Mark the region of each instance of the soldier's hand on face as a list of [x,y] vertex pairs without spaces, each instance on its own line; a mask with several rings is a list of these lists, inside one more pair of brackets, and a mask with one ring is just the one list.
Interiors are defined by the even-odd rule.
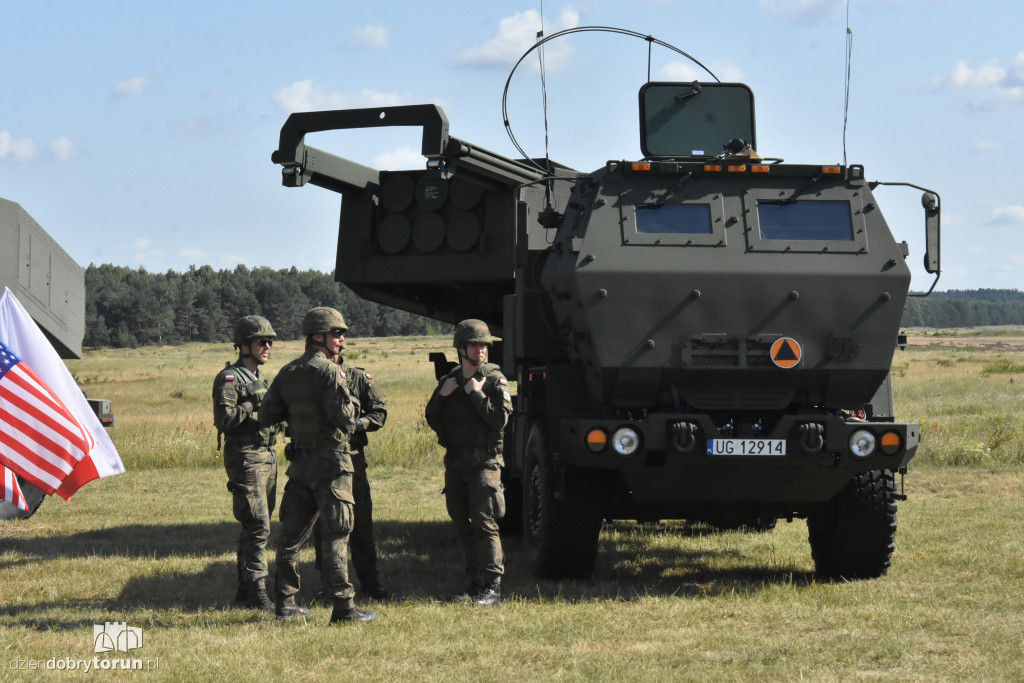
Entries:
[[481,390],[484,384],[483,378],[472,377],[468,379],[465,384],[465,390],[467,394],[471,393],[474,391]]
[[445,397],[451,395],[458,385],[457,380],[453,377],[449,377],[441,387],[439,391],[440,396]]

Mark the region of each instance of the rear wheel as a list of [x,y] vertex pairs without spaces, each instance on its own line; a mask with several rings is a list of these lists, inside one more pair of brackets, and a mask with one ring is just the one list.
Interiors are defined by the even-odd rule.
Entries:
[[23,519],[30,517],[39,507],[46,496],[43,492],[31,484],[18,477],[18,484],[26,500],[29,511],[28,513],[6,500],[0,500],[0,520]]
[[829,580],[877,578],[885,574],[890,567],[896,531],[896,504],[894,474],[889,470],[877,470],[858,474],[834,499],[817,511],[809,515],[807,520],[812,554],[818,575]]
[[[604,478],[592,471],[568,467],[561,486],[541,427],[533,424],[527,437],[523,483],[523,519],[524,545],[528,561],[536,575],[541,578],[554,579],[568,578],[572,579],[589,578],[593,573],[596,562],[599,535],[602,522],[599,504],[603,491]],[[564,495],[557,495],[560,487]]]

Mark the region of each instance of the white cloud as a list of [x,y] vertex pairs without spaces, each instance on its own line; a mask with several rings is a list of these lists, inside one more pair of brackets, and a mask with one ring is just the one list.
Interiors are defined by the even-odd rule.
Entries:
[[992,221],[998,223],[1024,223],[1024,206],[1018,205],[1009,205],[1007,206],[997,207],[992,210]]
[[421,151],[407,146],[402,146],[400,148],[386,152],[374,157],[373,162],[377,168],[392,169],[412,169],[423,168],[425,164],[425,158],[422,156]]
[[[537,33],[541,30],[542,20],[539,12],[532,9],[501,19],[497,34],[487,42],[463,50],[454,59],[455,65],[474,66],[497,66],[506,67],[515,63],[537,40]],[[546,69],[556,69],[564,65],[573,52],[567,44],[546,44],[544,51]],[[546,35],[551,35],[559,31],[579,25],[579,14],[570,8],[563,8],[558,20],[552,24],[545,24]]]
[[193,262],[200,262],[204,257],[204,253],[202,250],[195,248],[185,248],[178,251],[179,256],[181,256]]
[[76,148],[69,138],[65,136],[61,136],[51,141],[50,146],[54,154],[61,160],[67,160],[73,157],[76,152]]
[[992,141],[982,141],[976,144],[976,149],[979,151],[989,152],[990,151],[998,151],[1003,148],[1000,144]]
[[367,49],[374,50],[383,49],[389,45],[390,27],[386,25],[369,25],[351,31],[345,47],[356,49]]
[[132,243],[132,247],[137,250],[141,251],[145,250],[149,248],[151,244],[151,240],[147,238],[139,238]]
[[973,68],[964,60],[959,60],[948,80],[956,87],[980,90],[980,95],[969,103],[969,108],[980,111],[988,111],[1005,108],[1024,101],[1024,52],[1019,52],[1009,65],[1004,65],[997,60],[991,60]]
[[121,82],[115,86],[113,93],[115,97],[124,99],[136,97],[142,94],[151,84],[151,79],[143,76],[139,76]]
[[846,0],[760,0],[760,6],[769,13],[787,22],[801,24],[815,24],[822,21],[832,14],[843,9],[846,5]]
[[1004,257],[1010,264],[1016,268],[1024,267],[1024,254],[1011,254]]
[[27,138],[19,140],[15,140],[8,131],[0,131],[0,160],[12,160],[18,162],[28,162],[35,158],[36,154],[36,148],[34,143],[31,139]]
[[328,91],[310,79],[296,82],[279,90],[274,96],[275,103],[285,112],[299,112],[367,107],[392,106],[410,103],[412,98],[406,93],[386,93],[365,89],[354,95]]
[[988,86],[997,85],[1006,77],[1007,69],[994,61],[987,62],[976,69],[971,69],[965,60],[960,60],[955,67],[951,78],[954,85],[959,87]]

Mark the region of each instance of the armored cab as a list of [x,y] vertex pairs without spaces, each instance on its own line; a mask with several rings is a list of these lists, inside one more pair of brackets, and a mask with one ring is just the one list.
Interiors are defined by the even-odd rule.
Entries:
[[[273,161],[284,166],[284,185],[316,184],[342,193],[337,272],[341,280],[366,298],[446,321],[480,317],[505,340],[495,355],[519,387],[506,445],[507,528],[522,530],[530,563],[541,577],[580,577],[593,572],[602,520],[686,518],[729,528],[770,529],[778,519],[807,518],[815,567],[825,577],[865,578],[885,574],[893,551],[898,475],[903,473],[919,442],[918,425],[895,421],[889,372],[910,281],[907,244],[894,241],[861,165],[799,165],[757,155],[753,94],[744,84],[647,82],[639,92],[642,160],[610,162],[587,174],[547,161],[506,158],[451,137],[443,112],[435,105],[295,114],[286,121]],[[391,125],[422,125],[424,170],[379,172],[305,145],[307,131]],[[938,274],[938,196],[925,192],[926,270]]]

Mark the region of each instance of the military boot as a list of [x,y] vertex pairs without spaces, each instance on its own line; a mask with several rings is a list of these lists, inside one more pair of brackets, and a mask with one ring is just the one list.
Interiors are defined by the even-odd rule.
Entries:
[[331,624],[347,622],[359,622],[363,623],[372,621],[377,618],[377,614],[371,610],[362,610],[351,604],[340,603],[334,605],[330,621]]
[[460,603],[473,602],[478,594],[483,590],[483,584],[474,578],[471,582],[467,590],[459,594],[454,595],[450,600],[451,602]]
[[245,591],[244,606],[250,609],[254,609],[269,612],[275,612],[275,607],[273,602],[269,597],[266,591],[265,584],[265,579],[260,579],[245,583]]
[[501,600],[501,594],[500,583],[496,582],[482,585],[481,591],[471,598],[474,605],[491,606],[498,605]]
[[297,616],[300,616],[308,620],[311,615],[310,610],[295,604],[294,597],[285,598],[284,602],[278,603],[275,611],[278,620],[285,621],[290,620]]

